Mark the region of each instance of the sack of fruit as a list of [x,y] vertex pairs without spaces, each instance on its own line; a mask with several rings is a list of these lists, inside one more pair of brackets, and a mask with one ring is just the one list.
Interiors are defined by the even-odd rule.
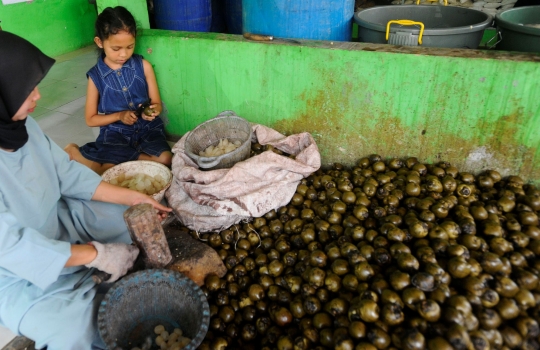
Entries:
[[185,141],[189,133],[185,134],[173,147],[174,156],[172,163],[173,181],[166,193],[167,201],[180,221],[189,228],[200,232],[219,231],[244,220],[262,216],[273,209],[286,205],[292,198],[300,181],[319,169],[321,163],[319,150],[312,136],[308,133],[302,133],[289,136],[285,136],[270,128],[258,124],[253,126],[253,144],[266,150],[234,165],[230,168],[206,171],[200,170],[197,165],[185,152]]

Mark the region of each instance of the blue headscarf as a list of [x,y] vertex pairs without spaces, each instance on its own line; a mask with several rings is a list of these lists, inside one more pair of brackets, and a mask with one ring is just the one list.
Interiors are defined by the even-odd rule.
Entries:
[[13,121],[11,118],[15,115],[32,91],[45,76],[56,60],[45,55],[36,47],[26,40],[11,33],[0,30],[0,147],[5,149],[16,150],[22,147],[28,140],[28,136],[25,125],[26,119],[19,121]]

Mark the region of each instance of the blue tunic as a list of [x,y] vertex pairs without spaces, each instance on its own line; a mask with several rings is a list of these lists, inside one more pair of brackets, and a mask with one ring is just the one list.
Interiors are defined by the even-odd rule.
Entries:
[[[100,133],[95,142],[88,143],[79,149],[85,158],[101,163],[108,163],[117,164],[138,159],[139,155],[143,153],[158,157],[165,151],[170,151],[170,146],[167,144],[163,121],[157,116],[152,122],[140,118],[132,125],[126,125],[120,121],[100,127]],[[119,69],[114,70],[105,63],[102,56],[98,59],[98,63],[87,72],[87,76],[93,81],[99,93],[98,114],[110,114],[128,110],[135,111],[140,104],[144,104],[149,99],[148,88],[144,71],[142,56],[135,54]]]
[[0,184],[0,323],[15,333],[24,335],[36,341],[36,348],[47,346],[48,350],[63,349],[81,349],[100,348],[102,342],[96,331],[95,285],[89,278],[78,290],[73,290],[73,286],[87,270],[83,267],[64,267],[70,255],[70,245],[95,240],[102,242],[131,242],[123,217],[126,206],[100,202],[90,200],[101,180],[100,176],[79,163],[69,160],[68,155],[45,135],[33,119],[29,116],[26,123],[29,139],[23,147],[14,152],[8,152],[0,149],[0,173],[2,177]]

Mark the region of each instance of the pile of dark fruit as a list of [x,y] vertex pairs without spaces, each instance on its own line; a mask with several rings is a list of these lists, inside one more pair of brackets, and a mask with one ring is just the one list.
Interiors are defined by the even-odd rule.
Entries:
[[202,288],[208,299],[211,311],[210,329],[199,349],[438,349],[540,349],[540,287],[540,229],[538,225],[540,190],[516,176],[503,177],[496,171],[487,171],[477,176],[457,169],[446,162],[423,164],[415,158],[383,160],[379,155],[359,159],[357,166],[349,169],[337,163],[329,170],[320,170],[303,180],[288,205],[245,224],[236,225],[219,233],[208,233],[202,236],[220,254],[229,272],[223,277],[209,276]]

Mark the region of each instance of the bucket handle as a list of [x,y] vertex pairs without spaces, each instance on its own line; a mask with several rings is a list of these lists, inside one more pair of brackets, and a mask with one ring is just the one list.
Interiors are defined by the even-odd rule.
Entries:
[[410,20],[392,20],[387,23],[386,34],[386,42],[387,40],[388,42],[389,38],[390,25],[393,23],[404,25],[419,25],[420,27],[420,31],[418,39],[418,44],[421,45],[422,43],[422,38],[424,30],[424,25],[422,22],[418,22]]
[[216,116],[213,118],[228,117],[239,117],[236,113],[235,111],[231,110],[226,110],[221,112]]
[[[447,6],[448,4],[447,0],[444,0],[444,5]],[[421,0],[417,0],[416,4],[419,5],[420,1]],[[439,1],[437,0],[427,0],[433,2]]]
[[[497,30],[497,32],[495,36],[494,36],[486,42],[486,47],[487,45],[488,49],[492,49],[496,47],[496,45],[500,43],[502,40],[502,34],[500,30]],[[500,38],[491,46],[488,45],[492,42],[494,38]]]
[[211,168],[215,166],[220,162],[221,158],[219,157],[210,157],[212,158],[204,159],[200,159],[202,158],[197,159],[197,163],[200,168],[204,168],[206,169]]

